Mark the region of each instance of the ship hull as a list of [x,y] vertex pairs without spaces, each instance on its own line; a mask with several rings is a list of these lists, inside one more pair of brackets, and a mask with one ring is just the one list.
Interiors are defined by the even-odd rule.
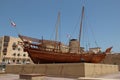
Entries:
[[105,58],[106,54],[102,53],[97,54],[91,53],[78,54],[70,53],[65,53],[57,52],[47,51],[37,50],[34,48],[27,49],[29,48],[25,49],[25,51],[27,51],[30,57],[35,64],[44,63],[77,63],[81,62],[94,63],[99,63]]

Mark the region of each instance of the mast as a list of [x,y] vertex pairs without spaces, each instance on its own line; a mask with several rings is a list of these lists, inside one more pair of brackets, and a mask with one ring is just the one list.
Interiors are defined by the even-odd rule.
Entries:
[[58,15],[56,25],[56,30],[55,41],[58,41],[58,28],[60,25],[60,12],[58,12]]
[[[58,37],[59,33],[58,34],[58,29],[60,25],[60,12],[58,12],[57,20],[56,25],[55,24],[56,30],[55,41],[57,42],[58,41]],[[60,44],[55,44],[54,46],[56,50],[57,48],[60,52]]]
[[78,47],[79,45],[78,49],[78,53],[81,53],[80,44],[81,37],[82,31],[82,25],[84,14],[84,5],[82,8],[82,12],[80,25],[79,38],[79,42]]
[[82,8],[82,12],[81,19],[80,26],[79,39],[79,46],[80,48],[80,43],[82,31],[82,25],[84,13],[84,5]]

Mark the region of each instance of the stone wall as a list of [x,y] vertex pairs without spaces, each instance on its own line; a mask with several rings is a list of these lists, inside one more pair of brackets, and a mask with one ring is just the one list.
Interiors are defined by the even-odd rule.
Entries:
[[30,65],[32,64],[26,65],[7,65],[6,68],[6,73],[19,74],[43,74],[49,76],[69,77],[87,77],[94,76],[98,76],[106,74],[114,73],[118,72],[118,66],[116,65],[99,64],[98,64],[82,63],[74,63],[70,64],[34,64]]

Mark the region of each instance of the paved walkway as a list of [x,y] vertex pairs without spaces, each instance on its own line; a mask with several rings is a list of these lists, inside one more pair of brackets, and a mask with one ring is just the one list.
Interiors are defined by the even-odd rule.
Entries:
[[113,79],[120,80],[120,71],[119,73],[111,74],[103,76],[98,77],[100,78],[111,79]]
[[[22,80],[24,79],[19,79],[19,75],[11,74],[0,74],[0,80]],[[77,79],[65,78],[53,77],[45,77],[44,80],[75,80]]]
[[19,80],[19,75],[11,74],[0,74],[0,80]]
[[[0,80],[20,80],[19,77],[19,75],[11,74],[0,74]],[[103,78],[100,80],[110,80],[108,79],[113,80],[120,80],[120,71],[119,73],[113,74],[103,76],[95,77],[98,78]],[[64,78],[50,77],[45,77],[45,80],[78,80],[76,79]],[[95,80],[95,79],[94,78],[94,80]],[[97,79],[96,78],[96,80],[97,80]]]

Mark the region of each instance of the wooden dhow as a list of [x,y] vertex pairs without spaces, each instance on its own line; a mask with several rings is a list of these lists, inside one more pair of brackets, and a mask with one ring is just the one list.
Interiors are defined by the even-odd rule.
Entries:
[[44,63],[77,63],[81,62],[96,63],[100,63],[105,57],[107,53],[111,53],[110,52],[112,48],[112,47],[106,49],[105,52],[97,51],[99,52],[95,53],[90,51],[85,51],[81,48],[80,47],[80,42],[82,27],[82,23],[84,12],[84,6],[82,9],[82,14],[80,28],[79,36],[79,40],[75,39],[71,39],[68,46],[67,46],[60,42],[55,40],[56,41],[41,39],[37,39],[30,37],[24,36],[19,34],[18,36],[20,37],[22,41],[22,45],[24,49],[24,51],[28,52],[29,55],[32,60],[35,64]]

